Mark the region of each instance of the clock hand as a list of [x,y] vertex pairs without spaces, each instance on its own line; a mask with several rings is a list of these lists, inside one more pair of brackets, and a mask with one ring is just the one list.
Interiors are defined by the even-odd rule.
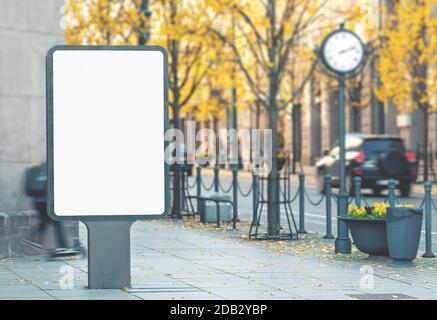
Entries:
[[357,48],[354,46],[346,49],[344,49],[338,52],[339,54],[343,54],[355,49]]

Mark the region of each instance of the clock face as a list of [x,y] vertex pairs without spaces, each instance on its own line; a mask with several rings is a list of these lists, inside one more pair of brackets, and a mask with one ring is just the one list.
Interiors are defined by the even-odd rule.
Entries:
[[341,73],[347,73],[353,71],[362,63],[364,56],[364,47],[359,37],[355,34],[346,30],[341,30],[334,33],[327,38],[323,46],[322,51],[324,62],[331,70]]

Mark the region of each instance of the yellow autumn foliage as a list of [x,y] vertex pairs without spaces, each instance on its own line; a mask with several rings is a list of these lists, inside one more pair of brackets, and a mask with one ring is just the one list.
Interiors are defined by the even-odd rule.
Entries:
[[141,34],[148,32],[148,19],[140,9],[142,0],[66,0],[65,13],[65,22],[66,26],[65,33],[66,44],[113,45],[136,45]]
[[386,102],[390,100],[395,104],[400,111],[409,112],[416,108],[427,109],[436,105],[437,99],[437,0],[415,0],[413,1],[401,1],[394,6],[394,11],[389,17],[384,29],[384,44],[379,53],[379,62],[378,69],[380,73],[382,84],[381,88],[375,88],[376,95]]

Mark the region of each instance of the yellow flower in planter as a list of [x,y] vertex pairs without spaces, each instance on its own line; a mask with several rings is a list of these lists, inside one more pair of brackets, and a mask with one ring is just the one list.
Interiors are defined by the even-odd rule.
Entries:
[[390,205],[384,202],[380,202],[380,203],[377,202],[373,204],[372,210],[372,214],[375,218],[379,218],[381,219],[386,218],[387,213],[387,209],[389,206]]
[[348,208],[348,215],[351,217],[359,218],[374,219],[385,219],[387,215],[387,209],[390,205],[384,202],[376,202],[370,207],[358,207],[355,205],[349,205]]
[[348,214],[353,217],[355,217],[362,218],[366,216],[367,212],[366,207],[358,207],[355,205],[349,205],[348,208]]

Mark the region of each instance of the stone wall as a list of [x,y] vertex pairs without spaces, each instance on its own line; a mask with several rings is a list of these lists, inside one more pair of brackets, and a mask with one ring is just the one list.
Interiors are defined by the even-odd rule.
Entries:
[[60,27],[62,0],[0,0],[0,168],[0,210],[7,213],[18,212],[31,209],[31,203],[23,192],[23,173],[25,168],[45,160],[46,149],[45,138],[45,54],[50,47],[64,42],[63,31]]
[[[34,254],[38,252],[23,245],[21,240],[25,238],[30,240],[32,231],[39,220],[30,200],[23,193],[24,169],[46,160],[45,123],[45,55],[48,49],[54,45],[64,43],[64,35],[60,25],[63,0],[0,0],[0,257],[15,256],[25,254]],[[77,236],[78,229],[77,222],[65,225],[71,245],[72,239]],[[46,244],[50,248],[53,244],[53,239],[48,238]]]

